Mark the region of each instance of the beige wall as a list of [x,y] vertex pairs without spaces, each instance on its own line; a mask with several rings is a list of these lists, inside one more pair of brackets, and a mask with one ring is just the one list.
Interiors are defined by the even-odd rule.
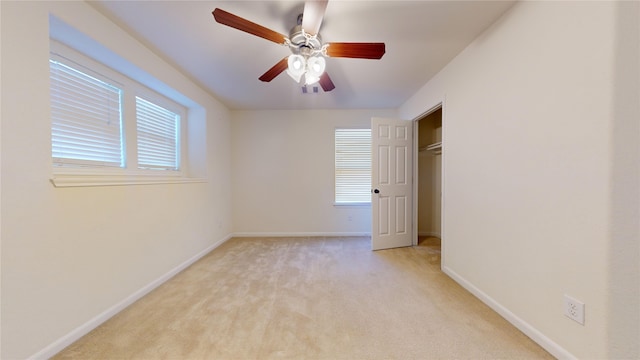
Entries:
[[334,129],[338,127],[369,128],[372,116],[393,117],[397,112],[390,110],[314,110],[310,111],[233,111],[232,116],[232,135],[233,209],[234,233],[245,235],[266,234],[332,234],[341,235],[371,233],[371,206],[334,206]]
[[[1,199],[2,335],[2,359],[22,359],[40,352],[103,314],[108,310],[230,234],[230,127],[228,110],[136,41],[82,2],[3,2],[1,15],[2,79]],[[52,174],[50,141],[49,90],[49,16],[50,12],[201,105],[197,111],[207,121],[199,127],[207,134],[191,146],[192,158],[199,163],[198,175],[206,177],[206,183],[68,188],[54,188],[49,180]]]
[[640,200],[640,121],[640,1],[619,3],[616,13],[615,68],[612,118],[613,126],[611,135],[612,147],[612,161],[611,166],[612,182],[610,212],[611,221],[609,250],[607,256],[609,264],[608,269],[609,294],[608,305],[609,318],[608,337],[609,358],[615,359],[630,358],[640,359]]
[[[444,270],[560,358],[638,358],[638,188],[638,66],[637,3],[597,2],[520,2],[484,33],[400,108],[401,117],[411,119],[444,100],[444,193],[443,266]],[[563,316],[562,301],[564,293],[586,302],[586,324],[582,326]],[[617,105],[623,98],[623,109]]]
[[[0,6],[2,67],[0,222],[2,358],[23,358],[36,354],[233,231],[242,234],[317,233],[361,233],[370,231],[370,208],[338,208],[333,206],[333,129],[337,126],[369,126],[371,116],[414,118],[444,100],[446,153],[443,158],[445,211],[443,262],[445,271],[558,356],[586,358],[638,358],[639,330],[639,168],[638,49],[640,9],[636,2],[519,2],[398,110],[237,111],[231,113],[148,50],[81,2],[1,2]],[[56,189],[49,182],[51,171],[48,96],[48,19],[50,11],[199,103],[206,118],[206,142],[197,146],[205,158],[207,183],[197,184]],[[569,294],[587,303],[586,323],[583,327],[562,316],[562,294]]]

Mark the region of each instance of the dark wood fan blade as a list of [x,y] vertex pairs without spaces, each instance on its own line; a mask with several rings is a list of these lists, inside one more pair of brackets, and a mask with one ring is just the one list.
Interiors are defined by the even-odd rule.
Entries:
[[272,80],[281,73],[287,69],[288,65],[288,57],[285,57],[261,76],[259,79],[260,80],[264,82],[269,82]]
[[252,22],[243,18],[220,9],[216,8],[212,13],[217,22],[251,34],[274,42],[280,44],[284,44],[285,42],[286,36],[270,29]]
[[332,90],[336,87],[332,81],[329,76],[327,72],[324,72],[321,76],[319,82],[320,85],[325,92],[327,92]]
[[328,2],[328,0],[307,0],[304,6],[302,22],[302,28],[308,33],[312,35],[316,35],[319,31]]
[[326,51],[328,56],[333,57],[353,58],[374,59],[380,59],[385,53],[385,43],[337,43],[333,42],[329,43]]

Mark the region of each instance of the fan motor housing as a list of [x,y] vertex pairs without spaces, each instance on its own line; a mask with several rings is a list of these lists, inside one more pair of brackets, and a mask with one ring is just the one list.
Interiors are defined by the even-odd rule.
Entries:
[[291,29],[289,38],[293,52],[302,54],[309,53],[320,50],[322,47],[322,43],[321,38],[319,34],[312,36],[304,32],[301,25],[297,25]]

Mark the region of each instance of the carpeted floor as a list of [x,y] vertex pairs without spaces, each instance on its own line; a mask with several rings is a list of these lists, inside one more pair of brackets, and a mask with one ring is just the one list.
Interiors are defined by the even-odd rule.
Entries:
[[549,354],[440,271],[439,242],[427,238],[415,247],[371,252],[369,237],[313,238],[241,238],[231,239],[186,270],[58,354],[55,359],[423,359],[554,359]]

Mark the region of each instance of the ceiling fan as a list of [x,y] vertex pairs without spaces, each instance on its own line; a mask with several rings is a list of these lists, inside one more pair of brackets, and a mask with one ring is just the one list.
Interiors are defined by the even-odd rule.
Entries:
[[292,28],[288,37],[275,31],[218,8],[214,10],[212,14],[217,22],[285,46],[289,47],[292,54],[282,59],[258,78],[264,82],[269,82],[285,70],[299,84],[302,80],[305,86],[318,82],[325,92],[333,90],[335,86],[325,70],[325,57],[333,57],[371,59],[381,59],[385,52],[385,43],[344,42],[331,42],[323,43],[319,31],[327,5],[328,0],[309,0],[305,2],[303,13],[297,17],[297,25]]

